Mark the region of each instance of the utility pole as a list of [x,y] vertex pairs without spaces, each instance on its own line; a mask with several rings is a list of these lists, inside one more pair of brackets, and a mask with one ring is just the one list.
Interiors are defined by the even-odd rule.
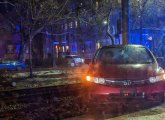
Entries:
[[140,35],[140,44],[142,44],[142,30],[143,32],[142,27],[143,27],[142,24],[143,24],[142,21],[142,1],[140,0],[138,0],[139,8],[140,17],[139,15],[140,19],[140,27],[139,31]]
[[128,30],[129,26],[129,0],[121,0],[122,10],[122,33],[123,45],[129,44],[128,43],[129,35],[128,34],[129,28]]

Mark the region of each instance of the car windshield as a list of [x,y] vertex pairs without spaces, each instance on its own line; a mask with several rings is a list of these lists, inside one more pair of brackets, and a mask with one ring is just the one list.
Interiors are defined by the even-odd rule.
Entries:
[[79,58],[81,57],[74,55],[76,56],[71,56],[74,58]]
[[154,59],[150,52],[144,47],[113,47],[115,48],[111,47],[113,48],[105,48],[101,49],[95,58],[96,63],[97,62],[101,62],[108,64],[146,64],[153,63],[154,61]]
[[81,58],[81,57],[74,55],[72,56],[67,56],[64,58]]

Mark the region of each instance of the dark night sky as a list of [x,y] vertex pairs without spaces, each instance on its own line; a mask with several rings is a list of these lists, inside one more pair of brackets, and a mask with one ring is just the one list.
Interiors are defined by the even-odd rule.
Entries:
[[[0,6],[0,13],[5,14],[7,12],[9,12],[13,10],[14,8],[12,5],[8,4],[3,4],[1,3]],[[8,2],[14,3],[15,0],[0,0],[0,2],[1,2],[10,1]]]

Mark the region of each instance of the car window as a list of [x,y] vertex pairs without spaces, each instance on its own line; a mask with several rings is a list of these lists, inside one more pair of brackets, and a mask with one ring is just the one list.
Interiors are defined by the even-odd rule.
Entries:
[[72,56],[67,56],[64,58],[72,59]]
[[126,47],[128,48],[121,47],[117,47],[115,48],[110,48],[102,49],[98,54],[95,59],[97,60],[95,61],[99,61],[103,63],[112,64],[144,64],[153,63],[154,61],[154,59],[150,52],[144,47]]
[[73,58],[82,58],[78,56],[77,56],[73,56]]

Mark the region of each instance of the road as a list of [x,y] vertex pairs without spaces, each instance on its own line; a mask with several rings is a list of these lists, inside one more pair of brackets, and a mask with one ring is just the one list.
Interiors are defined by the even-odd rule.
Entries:
[[150,107],[145,109],[140,109],[136,111],[132,110],[134,111],[130,110],[128,113],[128,109],[132,108],[131,106],[126,109],[124,113],[115,115],[113,116],[112,114],[114,113],[111,113],[107,114],[107,113],[101,116],[88,114],[76,117],[65,119],[68,120],[165,120],[165,102],[164,104],[158,105],[153,107],[152,105],[148,106]]

